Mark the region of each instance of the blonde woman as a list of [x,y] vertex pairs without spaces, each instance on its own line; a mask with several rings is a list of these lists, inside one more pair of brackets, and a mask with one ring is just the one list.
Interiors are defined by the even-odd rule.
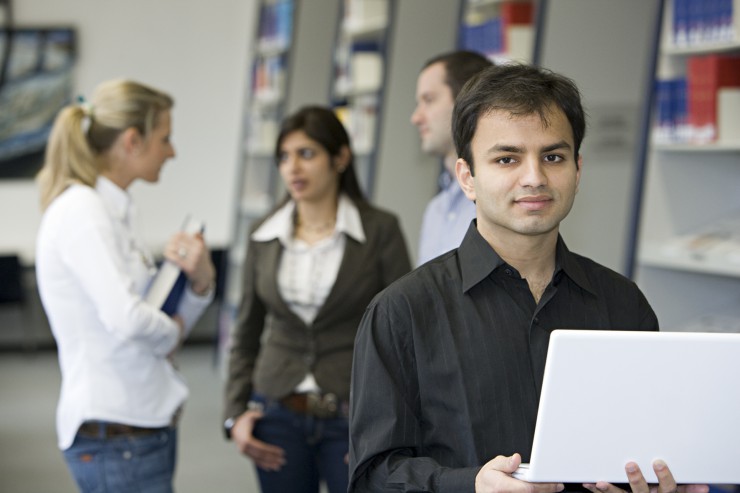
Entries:
[[212,298],[215,271],[202,235],[176,234],[167,243],[163,256],[181,267],[190,282],[172,318],[142,299],[156,269],[151,256],[134,234],[134,210],[127,188],[135,181],[157,182],[164,163],[176,154],[170,140],[172,97],[134,81],[116,80],[100,84],[90,104],[71,105],[62,110],[56,119],[47,147],[46,160],[38,179],[44,212],[37,240],[36,266],[40,295],[58,347],[62,386],[57,411],[58,442],[68,466],[81,491],[171,491],[177,445],[175,418],[189,391],[168,358],[179,345]]

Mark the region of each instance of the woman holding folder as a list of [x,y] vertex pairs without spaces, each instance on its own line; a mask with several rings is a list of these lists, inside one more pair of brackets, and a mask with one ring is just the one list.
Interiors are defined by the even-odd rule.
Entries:
[[136,180],[157,183],[163,163],[176,154],[170,140],[172,97],[134,81],[114,80],[99,85],[91,102],[67,106],[57,116],[48,143],[45,163],[38,177],[43,214],[37,240],[36,267],[40,295],[57,344],[62,375],[62,386],[57,411],[58,444],[81,491],[171,491],[177,445],[175,419],[189,392],[169,358],[212,299],[215,271],[202,235],[179,232],[170,239],[164,251],[164,257],[184,271],[189,283],[173,317],[143,300],[156,269],[151,257],[134,233],[134,209],[127,189]]

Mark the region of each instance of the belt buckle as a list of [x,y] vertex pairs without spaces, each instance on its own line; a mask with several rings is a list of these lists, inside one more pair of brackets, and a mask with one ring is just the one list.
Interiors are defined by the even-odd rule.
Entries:
[[309,393],[307,396],[307,410],[309,414],[321,419],[333,418],[337,416],[338,404],[338,399],[336,395],[332,393],[321,395],[317,393]]

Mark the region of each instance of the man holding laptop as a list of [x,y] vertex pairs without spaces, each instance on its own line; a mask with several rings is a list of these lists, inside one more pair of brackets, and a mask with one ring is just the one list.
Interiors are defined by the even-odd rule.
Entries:
[[[350,491],[487,492],[521,491],[549,493],[563,490],[560,483],[526,483],[512,477],[522,461],[529,461],[550,333],[556,328],[658,331],[658,319],[635,283],[591,260],[570,252],[559,234],[559,224],[571,209],[584,165],[579,150],[585,131],[585,118],[579,91],[571,80],[549,71],[522,65],[506,65],[487,68],[468,82],[456,100],[452,128],[457,153],[456,176],[466,196],[476,204],[476,215],[460,247],[422,266],[387,288],[369,305],[359,329],[355,347],[350,418]],[[664,462],[654,466],[659,482],[657,493],[703,493],[708,486],[677,486]],[[627,463],[625,477],[634,493],[648,493],[648,486],[636,463]],[[586,484],[590,491],[616,493],[622,490],[611,483]],[[626,406],[634,404],[584,401],[571,406]]]

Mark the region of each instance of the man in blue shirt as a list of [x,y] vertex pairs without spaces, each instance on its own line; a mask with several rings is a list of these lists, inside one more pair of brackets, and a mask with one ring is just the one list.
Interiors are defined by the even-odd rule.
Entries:
[[421,230],[418,254],[418,265],[459,246],[467,230],[471,220],[475,217],[475,207],[472,201],[466,198],[456,181],[454,167],[457,156],[451,134],[451,116],[456,96],[467,80],[481,70],[493,64],[485,57],[477,53],[468,51],[458,51],[439,55],[427,61],[421,71],[417,80],[416,100],[417,104],[411,116],[411,122],[419,129],[422,151],[442,158],[444,166],[440,179],[440,192],[430,201],[425,210]]

